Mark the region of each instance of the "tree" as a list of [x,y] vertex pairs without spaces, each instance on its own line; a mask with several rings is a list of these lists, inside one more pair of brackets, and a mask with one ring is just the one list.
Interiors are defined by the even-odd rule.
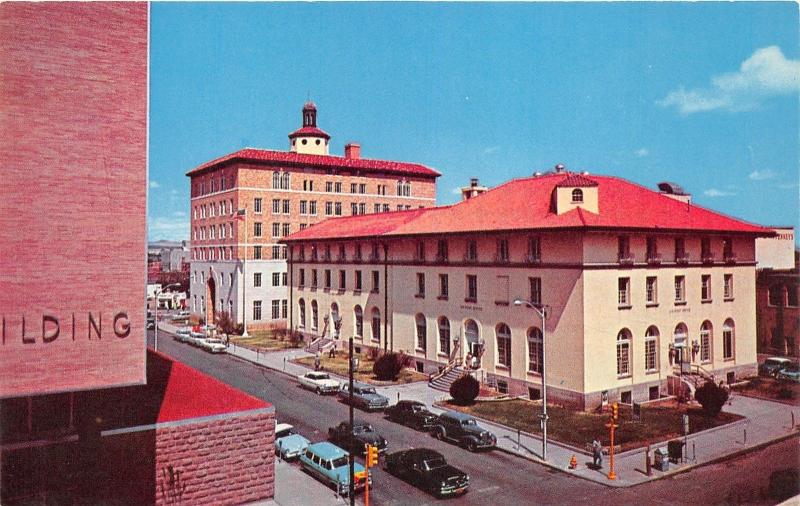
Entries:
[[394,381],[402,370],[409,365],[411,358],[403,353],[388,352],[378,357],[373,366],[373,372],[378,380],[385,381]]
[[229,313],[225,311],[221,311],[216,314],[216,324],[224,333],[228,334],[232,334],[241,333],[239,329],[240,325],[233,321]]
[[479,394],[480,390],[480,383],[471,374],[464,374],[453,382],[450,387],[450,394],[456,404],[463,405],[467,405],[472,404]]
[[715,417],[719,414],[722,408],[727,401],[729,396],[729,391],[721,386],[712,381],[707,381],[695,391],[695,398],[701,405],[705,413],[709,416]]

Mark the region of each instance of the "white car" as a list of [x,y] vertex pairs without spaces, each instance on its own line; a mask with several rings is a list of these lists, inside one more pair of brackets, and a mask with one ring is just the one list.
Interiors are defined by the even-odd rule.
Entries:
[[275,451],[282,459],[287,460],[299,457],[307,448],[310,443],[308,439],[299,434],[292,425],[283,423],[276,424],[274,441]]
[[331,378],[328,373],[316,371],[310,371],[297,377],[301,387],[314,391],[318,394],[334,394],[338,392],[340,388],[340,383],[336,380]]
[[191,329],[186,327],[181,327],[183,328],[178,328],[175,332],[174,339],[180,342],[188,342],[191,334]]
[[204,341],[205,341],[206,337],[206,332],[192,331],[191,330],[189,338],[187,342],[192,345],[197,346],[201,346]]
[[203,341],[200,345],[201,348],[212,353],[223,353],[226,351],[226,347],[223,342],[219,339],[213,338],[208,338]]

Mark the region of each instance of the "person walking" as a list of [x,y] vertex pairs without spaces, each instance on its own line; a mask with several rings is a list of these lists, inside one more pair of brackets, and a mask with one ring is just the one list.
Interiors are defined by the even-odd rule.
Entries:
[[315,371],[317,371],[320,369],[321,359],[321,354],[319,350],[316,351],[314,363],[315,365]]
[[597,469],[602,469],[602,459],[603,449],[602,445],[599,440],[595,438],[592,443],[593,466]]

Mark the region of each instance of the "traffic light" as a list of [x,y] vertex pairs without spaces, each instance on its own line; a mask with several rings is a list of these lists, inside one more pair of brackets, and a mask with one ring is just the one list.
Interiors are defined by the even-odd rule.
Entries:
[[378,455],[379,455],[377,447],[372,445],[367,445],[367,456],[366,461],[368,467],[373,467],[378,465]]
[[612,418],[614,421],[618,420],[619,412],[619,404],[616,402],[614,402],[611,407]]

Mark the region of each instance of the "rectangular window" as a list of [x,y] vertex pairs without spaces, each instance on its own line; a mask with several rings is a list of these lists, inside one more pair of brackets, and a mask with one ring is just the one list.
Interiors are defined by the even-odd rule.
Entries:
[[305,200],[301,200],[299,204],[299,213],[302,215],[307,215],[308,213],[308,202]]
[[416,297],[421,298],[425,297],[425,273],[416,273],[417,283],[417,290]]
[[646,338],[644,343],[645,349],[645,368],[646,372],[652,372],[657,370],[657,359],[656,355],[657,351],[656,338]]
[[374,204],[374,213],[379,213],[380,211],[381,205],[379,204]]
[[253,320],[257,321],[261,320],[262,316],[262,301],[260,300],[254,300],[253,303]]
[[379,293],[380,278],[380,274],[379,271],[372,271],[372,293]]
[[276,238],[280,236],[280,224],[278,223],[272,223],[272,238]]
[[309,201],[309,215],[317,215],[317,202],[315,201]]
[[618,305],[621,307],[630,307],[631,303],[630,298],[630,278],[624,277],[626,278],[618,278]]
[[497,262],[505,263],[509,261],[509,247],[507,239],[500,239],[497,244]]
[[359,214],[362,215],[366,214],[366,204],[364,203],[359,203]]
[[305,286],[305,269],[301,268],[300,270],[299,268],[299,273],[298,286],[302,287]]
[[279,214],[281,210],[281,200],[279,199],[273,199],[272,202],[272,213],[275,214]]
[[362,289],[362,271],[356,269],[355,274],[354,290],[359,291],[363,290]]
[[254,273],[253,276],[253,286],[256,287],[261,287],[262,278],[262,274],[260,273]]
[[650,263],[660,263],[661,258],[658,252],[657,243],[657,237],[647,237],[647,261]]
[[283,214],[290,214],[290,200],[286,199],[282,201],[282,208]]
[[439,279],[440,289],[439,298],[447,299],[449,295],[449,283],[447,274],[439,274]]
[[337,193],[341,193],[342,191],[342,183],[340,182],[335,182],[334,187],[334,191]]
[[359,185],[359,193],[361,194],[365,194],[366,192],[366,184],[362,183],[360,184]]
[[284,237],[290,235],[290,224],[288,223],[284,223],[282,226],[282,234]]
[[466,275],[466,296],[465,301],[470,302],[477,302],[478,294],[478,284],[477,275]]
[[646,304],[657,304],[657,277],[652,276],[646,278]]
[[355,183],[351,183],[350,186],[350,193],[352,194],[357,193],[357,184]]
[[254,213],[259,214],[263,213],[262,212],[262,198],[254,198]]
[[325,185],[325,191],[329,193],[332,192],[333,188],[333,182],[329,181],[326,181]]
[[733,354],[733,328],[727,326],[723,326],[723,359],[732,359],[734,355]]
[[351,214],[353,215],[357,215],[358,213],[358,204],[356,203],[351,203]]
[[272,319],[279,319],[280,317],[280,300],[271,300],[271,315]]
[[331,288],[331,270],[329,269],[325,269],[324,272],[324,289],[328,290],[329,289]]
[[280,259],[281,255],[281,248],[279,245],[275,245],[273,246],[272,247],[272,259]]
[[723,295],[724,299],[728,300],[733,299],[733,274],[724,274],[724,284]]
[[618,236],[618,259],[620,263],[632,263],[633,259],[630,250],[630,244],[629,237],[625,236]]
[[[798,307],[798,287],[795,285],[787,285],[787,307]],[[732,286],[732,279],[731,284]],[[731,292],[732,295],[732,289]]]
[[712,297],[711,288],[711,275],[701,275],[701,301],[711,301]]
[[442,239],[438,241],[437,246],[437,261],[444,262],[448,261],[448,245],[447,240]]
[[342,214],[342,206],[341,202],[335,202],[334,210],[334,214],[337,216],[341,216]]
[[478,256],[477,241],[475,240],[468,240],[466,244],[466,249],[465,260],[469,262],[475,262],[478,260]]
[[280,286],[280,273],[277,272],[273,272],[271,278],[272,286],[275,287]]
[[528,254],[527,258],[528,262],[533,263],[537,263],[541,261],[541,241],[539,237],[530,237],[528,240]]
[[260,222],[255,222],[254,225],[254,233],[253,231],[254,237],[258,238],[262,237],[262,228],[263,224]]
[[424,262],[425,260],[425,242],[423,241],[418,241],[416,244],[416,260]]
[[535,305],[539,305],[542,304],[542,285],[540,277],[529,277],[530,294],[529,292],[530,302]]
[[282,301],[281,299],[281,318],[283,319],[287,319],[288,315],[288,301],[287,299],[283,299]]
[[345,290],[346,288],[346,271],[344,270],[339,270],[339,290]]
[[675,276],[675,282],[674,280],[675,290],[675,302],[680,303],[685,302],[685,276]]
[[311,272],[312,276],[311,277],[311,288],[316,288],[318,285],[318,273],[317,269],[312,269]]
[[333,203],[329,201],[325,202],[325,215],[330,217],[333,213]]
[[287,272],[283,272],[282,274],[281,272],[281,285],[283,286],[287,286],[288,277],[288,273]]
[[675,255],[676,263],[684,263],[688,262],[688,256],[685,249],[685,242],[684,238],[675,238]]
[[308,224],[306,223],[301,223],[299,226],[299,230],[305,230],[308,226]]
[[390,207],[388,203],[384,203],[382,206],[383,213],[384,212],[388,212],[390,211]]
[[262,258],[262,247],[260,246],[254,246],[253,249],[253,258],[257,260]]

